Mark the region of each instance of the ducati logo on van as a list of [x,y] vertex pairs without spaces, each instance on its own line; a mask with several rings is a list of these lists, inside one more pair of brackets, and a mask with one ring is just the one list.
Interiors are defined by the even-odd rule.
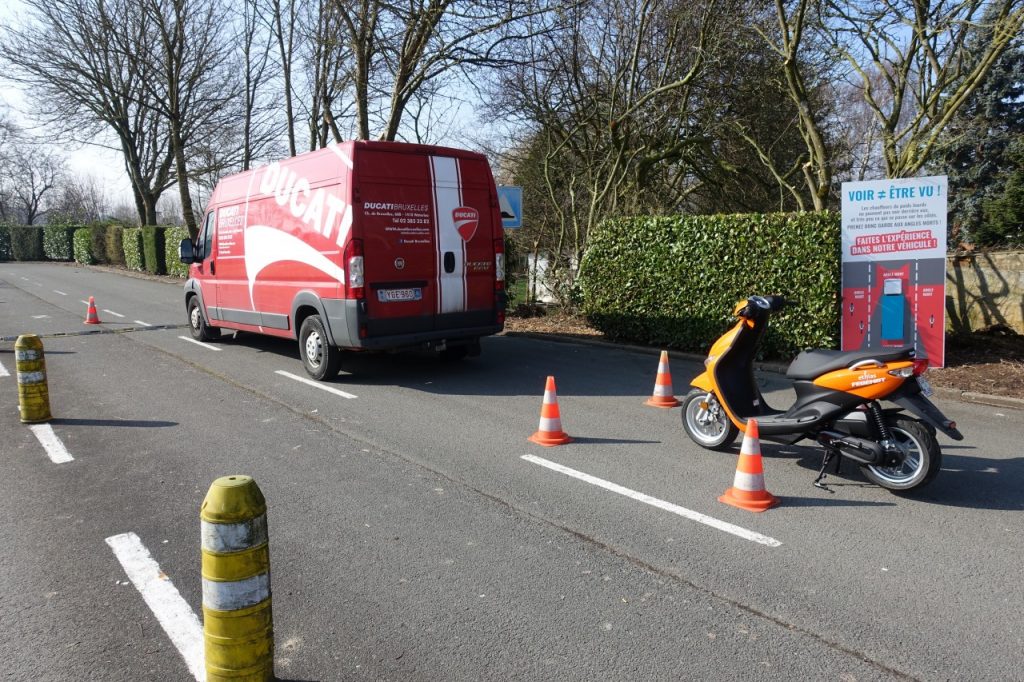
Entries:
[[477,230],[479,219],[478,211],[474,208],[470,207],[460,207],[453,210],[452,214],[455,227],[462,238],[466,241],[471,240]]

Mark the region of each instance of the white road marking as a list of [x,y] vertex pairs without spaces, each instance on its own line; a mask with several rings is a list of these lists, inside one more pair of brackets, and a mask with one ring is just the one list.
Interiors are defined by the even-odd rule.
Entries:
[[0,377],[9,377],[10,375],[8,371],[3,365],[4,364],[0,363]]
[[103,309],[103,311],[112,315],[119,318],[123,318],[126,316],[108,309]]
[[183,336],[179,336],[178,338],[214,351],[220,351],[221,348],[205,343]]
[[775,539],[714,518],[700,513],[644,494],[533,455],[522,455],[522,459],[578,479],[596,486],[628,497],[728,533],[744,539],[771,547],[781,546],[781,542]]
[[298,376],[282,370],[278,370],[274,373],[291,379],[342,397],[348,399],[357,399],[356,395],[352,394],[322,383],[314,381],[310,379]]
[[137,324],[148,327],[153,325],[149,323],[139,320],[134,320],[134,323]]
[[203,631],[199,619],[148,551],[136,534],[130,532],[106,538],[105,542],[110,546],[131,581],[156,617],[166,633],[185,661],[190,672],[197,681],[204,682],[206,678]]
[[68,294],[65,292],[58,290],[54,289],[53,291],[58,294],[63,296],[67,296]]
[[63,443],[55,433],[50,424],[33,424],[28,426],[45,450],[52,462],[57,463],[65,463],[75,460],[67,450]]
[[88,306],[89,305],[89,301],[85,300],[81,300],[81,304],[82,303]]
[[49,315],[42,314],[44,315],[35,315],[31,316],[33,320],[34,319],[40,319],[49,318]]

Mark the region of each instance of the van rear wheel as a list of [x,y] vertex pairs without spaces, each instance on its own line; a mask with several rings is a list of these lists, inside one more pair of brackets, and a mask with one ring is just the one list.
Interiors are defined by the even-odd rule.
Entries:
[[299,350],[307,373],[314,379],[320,381],[333,377],[338,373],[341,363],[341,351],[329,343],[322,320],[318,315],[311,315],[304,320],[300,328],[299,339]]

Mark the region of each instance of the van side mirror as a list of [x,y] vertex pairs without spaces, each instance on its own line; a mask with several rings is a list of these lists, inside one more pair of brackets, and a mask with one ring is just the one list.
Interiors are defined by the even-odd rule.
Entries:
[[194,247],[193,242],[189,239],[183,239],[179,245],[179,258],[182,263],[187,264],[195,263]]

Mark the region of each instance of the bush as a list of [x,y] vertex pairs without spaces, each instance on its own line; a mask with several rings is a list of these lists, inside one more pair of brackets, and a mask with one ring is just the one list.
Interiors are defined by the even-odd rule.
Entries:
[[184,278],[188,277],[188,270],[189,266],[180,261],[178,251],[181,240],[189,238],[189,233],[187,228],[181,227],[170,227],[165,230],[165,259],[167,274]]
[[19,261],[35,261],[44,260],[43,241],[43,228],[36,226],[11,226],[11,250],[13,259]]
[[107,224],[93,223],[88,226],[90,232],[91,246],[91,254],[94,263],[108,263],[106,255],[107,251],[106,238]]
[[159,226],[142,226],[144,265],[145,270],[152,274],[166,274],[165,255],[165,244],[164,235],[165,227]]
[[92,250],[93,242],[93,232],[90,228],[84,227],[74,231],[73,240],[74,259],[77,263],[85,265],[91,265],[96,263]]
[[124,228],[121,233],[123,250],[123,259],[126,267],[131,270],[138,271],[144,271],[143,247],[142,232],[141,228]]
[[584,311],[590,323],[613,339],[673,347],[701,353],[732,323],[731,313],[736,302],[754,294],[781,294],[799,300],[800,306],[781,313],[765,339],[761,350],[767,357],[785,357],[804,347],[837,347],[839,338],[840,248],[840,216],[836,213],[821,213],[643,217],[608,221],[596,231],[581,265],[580,281]]
[[74,258],[73,243],[73,237],[76,227],[65,225],[48,225],[44,227],[43,246],[44,255],[48,260],[59,261],[69,261]]
[[0,261],[7,261],[12,258],[11,247],[11,233],[10,226],[6,224],[0,224]]
[[126,262],[123,245],[123,233],[124,227],[119,224],[110,224],[106,225],[105,244],[106,248],[105,253],[106,261],[112,265],[125,266]]

